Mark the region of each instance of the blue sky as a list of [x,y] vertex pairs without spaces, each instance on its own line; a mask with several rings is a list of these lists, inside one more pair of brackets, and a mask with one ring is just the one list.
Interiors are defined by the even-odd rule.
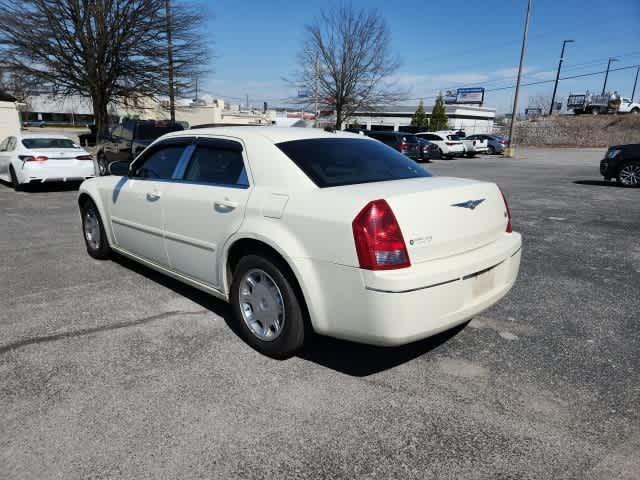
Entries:
[[[410,98],[424,98],[427,105],[439,91],[452,87],[483,86],[488,89],[514,85],[527,0],[487,0],[400,2],[371,0],[367,2],[352,1],[355,7],[375,8],[386,18],[391,32],[392,50],[400,55],[402,63],[395,80],[399,86],[410,91]],[[215,56],[212,62],[212,73],[201,82],[204,91],[233,103],[243,102],[246,93],[251,104],[260,105],[266,100],[271,105],[279,105],[296,92],[282,80],[295,70],[296,54],[305,39],[304,27],[328,2],[308,0],[302,2],[238,0],[198,1],[210,14],[207,30]],[[640,0],[534,0],[523,82],[554,79],[563,38],[576,41],[568,45],[562,75],[576,75],[604,70],[609,56],[619,57],[613,68],[640,64]],[[601,90],[604,74],[598,76],[562,81],[557,95],[564,98],[570,91]],[[627,96],[631,94],[636,69],[610,73],[608,86]],[[486,105],[504,112],[510,109],[513,93],[511,89],[486,93]],[[552,83],[523,88],[519,103],[524,109],[531,96],[552,94]],[[636,91],[636,98],[640,97],[640,85]]]

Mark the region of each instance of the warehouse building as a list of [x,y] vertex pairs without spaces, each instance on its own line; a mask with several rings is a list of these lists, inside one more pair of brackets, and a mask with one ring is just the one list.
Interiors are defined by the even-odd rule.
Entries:
[[[357,112],[344,124],[344,128],[355,125],[372,130],[402,131],[404,127],[410,126],[411,119],[418,106],[383,106]],[[468,135],[479,133],[492,133],[496,113],[495,109],[471,105],[446,105],[445,108],[449,123],[449,129],[465,131]],[[430,117],[432,106],[425,106],[426,116]]]

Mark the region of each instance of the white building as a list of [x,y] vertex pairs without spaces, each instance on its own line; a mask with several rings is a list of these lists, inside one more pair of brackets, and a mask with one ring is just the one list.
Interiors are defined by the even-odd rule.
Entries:
[[[410,125],[412,117],[418,106],[385,106],[365,111],[357,112],[342,126],[345,128],[356,123],[360,126],[372,130],[387,130],[398,131]],[[449,123],[449,129],[465,131],[469,135],[477,133],[492,133],[496,114],[495,109],[468,105],[445,105],[446,112]],[[432,106],[425,106],[425,112],[430,118]]]

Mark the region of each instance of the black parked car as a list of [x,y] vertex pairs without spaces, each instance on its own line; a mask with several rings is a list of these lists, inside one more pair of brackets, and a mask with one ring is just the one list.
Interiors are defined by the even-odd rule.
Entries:
[[614,178],[622,185],[629,187],[640,187],[640,144],[630,144],[626,145],[611,146],[607,151],[605,157],[600,164],[600,172],[607,181]]
[[100,175],[104,175],[108,174],[108,165],[115,161],[123,161],[131,163],[135,157],[157,138],[167,133],[184,130],[183,125],[167,121],[147,120],[126,120],[112,128],[108,138],[99,143],[96,150],[96,156]]
[[381,131],[363,131],[364,134],[370,137],[378,140],[393,148],[403,154],[415,160],[421,160],[422,158],[420,145],[417,137],[413,134],[403,132]]

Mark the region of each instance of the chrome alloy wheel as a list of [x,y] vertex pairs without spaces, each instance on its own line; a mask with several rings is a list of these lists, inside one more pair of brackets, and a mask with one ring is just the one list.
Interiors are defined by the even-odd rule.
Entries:
[[285,313],[283,297],[279,288],[271,276],[261,269],[255,268],[246,272],[239,283],[239,306],[244,322],[254,335],[262,341],[274,341],[282,332],[285,320]]
[[620,170],[619,175],[620,180],[623,185],[630,186],[640,186],[640,165],[636,164],[630,164],[625,166]]
[[91,249],[96,250],[100,248],[101,235],[100,230],[100,226],[97,214],[95,208],[90,208],[85,212],[84,223],[84,232],[85,238],[87,242]]

